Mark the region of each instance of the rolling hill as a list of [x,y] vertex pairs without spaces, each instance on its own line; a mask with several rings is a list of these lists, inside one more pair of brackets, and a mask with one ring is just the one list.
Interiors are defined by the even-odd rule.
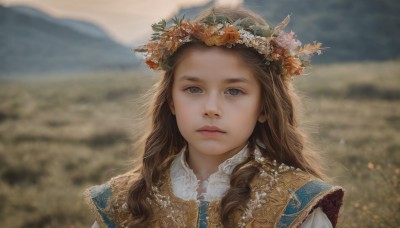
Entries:
[[135,67],[139,64],[139,61],[134,55],[129,48],[118,43],[110,38],[103,30],[96,26],[87,22],[77,20],[54,18],[41,11],[32,8],[19,6],[11,7],[0,6],[0,76],[15,75],[28,75],[32,74],[39,75],[55,73],[73,73],[88,72],[106,70],[122,70]]

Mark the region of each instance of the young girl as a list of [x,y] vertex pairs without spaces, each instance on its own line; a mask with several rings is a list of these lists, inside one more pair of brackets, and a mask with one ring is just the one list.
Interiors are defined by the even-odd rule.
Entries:
[[163,21],[153,26],[154,34],[148,44],[136,51],[146,52],[147,63],[150,68],[166,71],[156,87],[149,112],[151,126],[144,140],[144,148],[141,167],[131,172],[114,178],[108,183],[88,189],[85,196],[97,217],[94,227],[102,226],[107,227],[335,227],[343,196],[343,189],[326,183],[317,157],[307,146],[305,137],[298,127],[292,78],[301,74],[308,61],[303,58],[321,51],[320,43],[301,45],[292,32],[288,33],[282,31],[289,21],[289,17],[272,29],[261,17],[241,8],[230,9],[214,8],[202,13],[194,22],[176,18],[170,27]]

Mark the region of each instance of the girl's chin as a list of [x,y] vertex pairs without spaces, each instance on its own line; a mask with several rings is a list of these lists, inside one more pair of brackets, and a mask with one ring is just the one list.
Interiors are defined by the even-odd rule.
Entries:
[[195,153],[199,155],[205,156],[216,157],[224,157],[228,158],[234,155],[239,152],[242,148],[241,146],[235,147],[233,148],[235,149],[229,148],[225,147],[227,146],[213,145],[202,145],[200,148],[200,146],[195,148],[189,146],[189,153]]

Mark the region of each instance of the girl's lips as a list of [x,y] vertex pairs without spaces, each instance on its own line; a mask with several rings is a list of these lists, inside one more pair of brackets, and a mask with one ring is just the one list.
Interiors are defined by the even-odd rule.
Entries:
[[226,132],[219,128],[215,126],[205,126],[200,128],[196,131],[205,136],[213,137],[211,136],[218,136],[226,133]]

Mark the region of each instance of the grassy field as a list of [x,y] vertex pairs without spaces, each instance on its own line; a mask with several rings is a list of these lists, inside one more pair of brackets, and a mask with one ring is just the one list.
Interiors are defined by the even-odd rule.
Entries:
[[[131,143],[141,134],[138,116],[141,106],[137,100],[151,85],[156,78],[142,72],[126,72],[64,77],[52,77],[33,79],[0,79],[0,224],[4,227],[88,227],[94,221],[82,199],[82,192],[86,187],[104,182],[113,176],[132,168],[131,161],[135,156]],[[340,219],[341,227],[399,227],[400,191],[400,62],[394,62],[331,65],[314,67],[308,75],[295,79],[304,104],[304,123],[318,149],[328,161],[327,171],[337,185],[342,185],[346,190],[346,196]]]

